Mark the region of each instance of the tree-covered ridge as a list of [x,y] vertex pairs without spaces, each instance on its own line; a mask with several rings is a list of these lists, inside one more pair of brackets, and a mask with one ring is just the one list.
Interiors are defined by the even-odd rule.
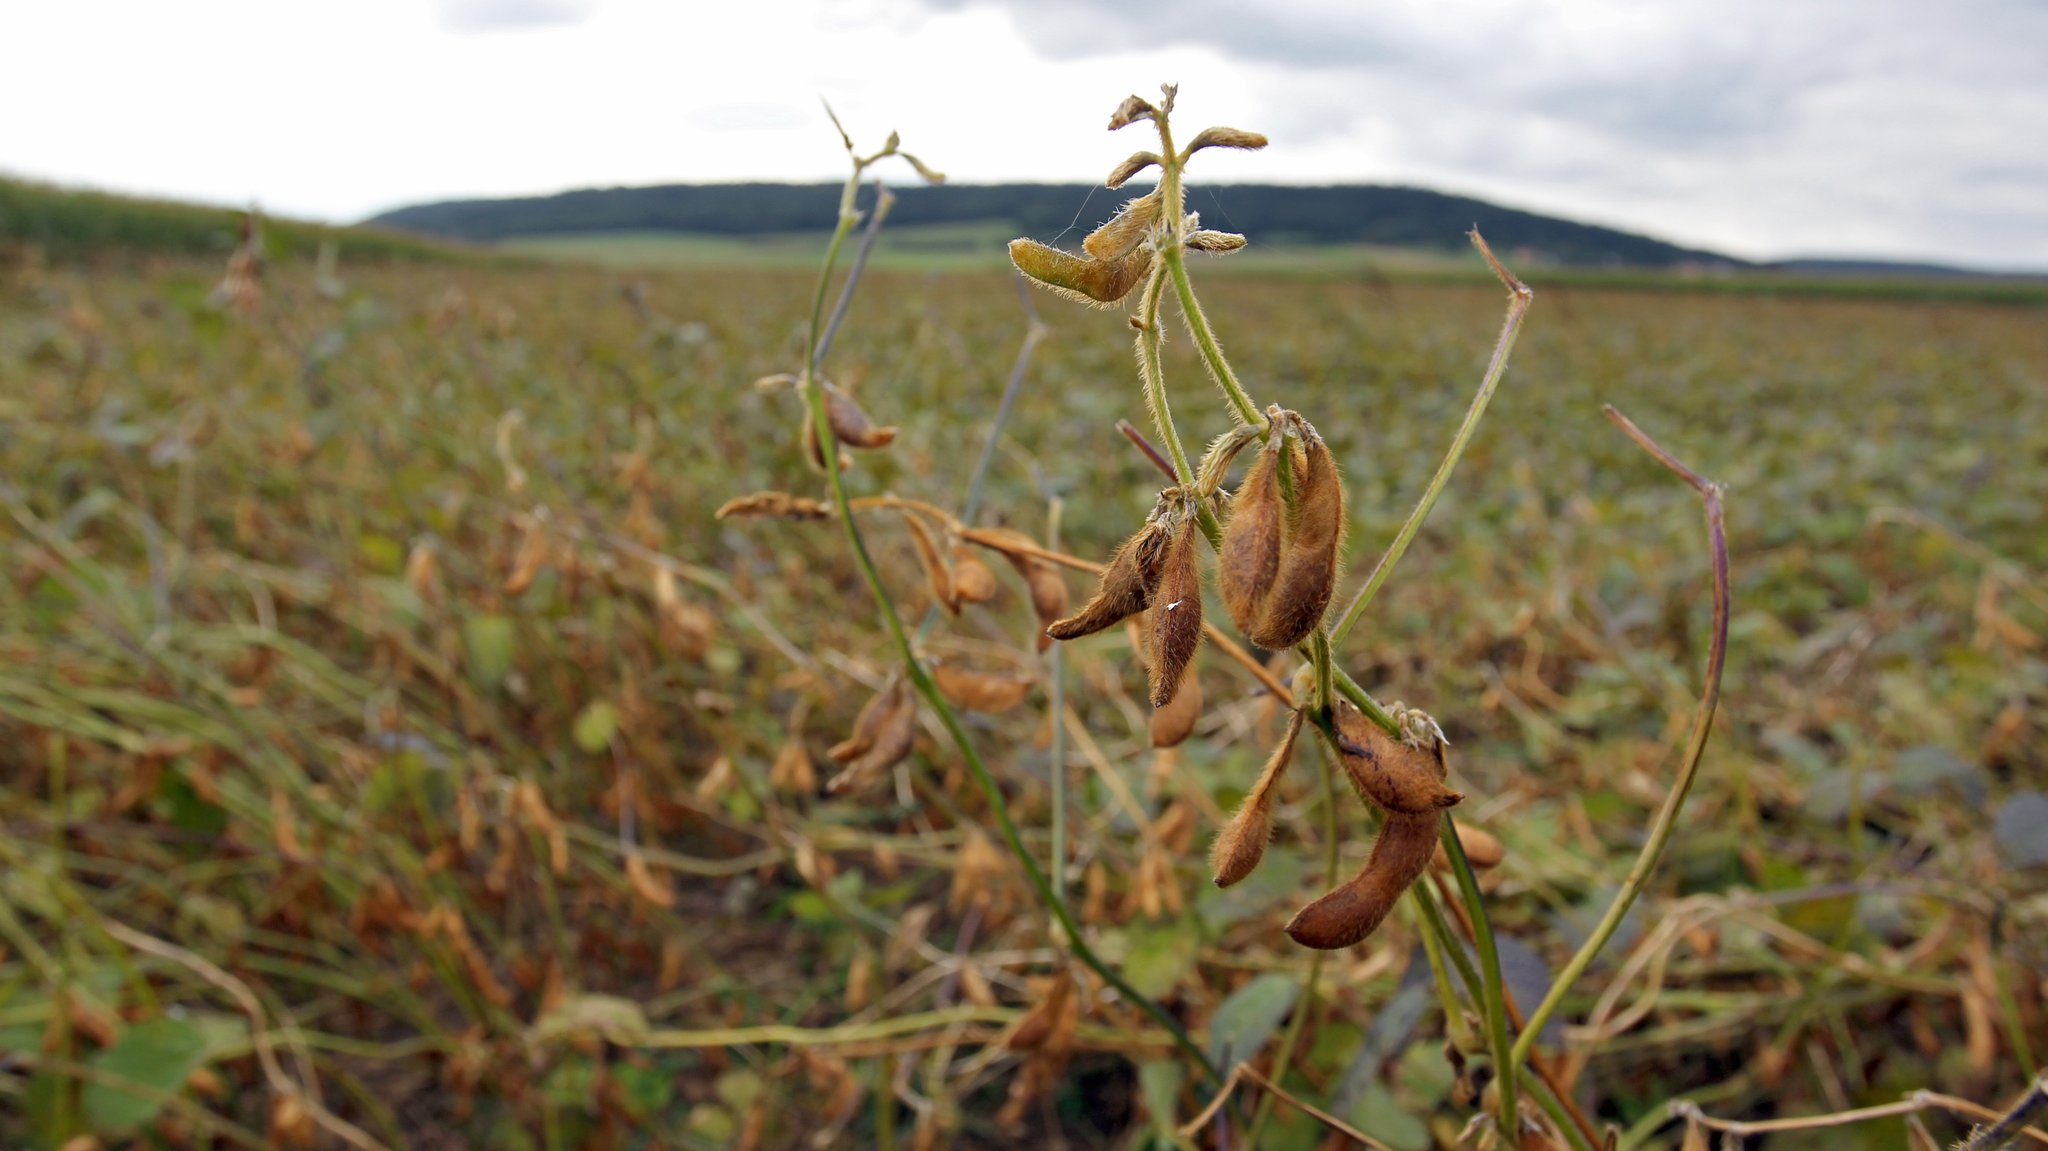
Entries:
[[[1376,185],[1298,186],[1239,184],[1192,189],[1189,203],[1209,225],[1245,233],[1256,243],[1361,244],[1463,250],[1465,232],[1476,224],[1498,248],[1565,264],[1664,267],[1686,262],[1741,263],[1728,257],[1600,226],[1579,223],[1419,188]],[[832,185],[747,183],[585,189],[542,197],[440,202],[403,208],[374,217],[369,223],[431,235],[479,242],[548,234],[629,231],[668,231],[726,235],[762,235],[815,229],[836,214],[839,189]],[[1049,238],[1076,228],[1077,234],[1105,218],[1132,193],[1088,185],[998,184],[897,187],[892,227],[1001,220],[1021,234]]]

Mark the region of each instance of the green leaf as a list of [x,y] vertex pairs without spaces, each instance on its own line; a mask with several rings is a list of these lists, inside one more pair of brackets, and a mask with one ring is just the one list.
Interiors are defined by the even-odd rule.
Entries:
[[[88,1064],[111,1079],[86,1083],[81,1094],[81,1110],[92,1129],[103,1134],[122,1134],[152,1121],[163,1106],[162,1096],[176,1093],[201,1062],[208,1040],[197,1027],[182,1019],[162,1018],[129,1027],[112,1046],[96,1054]],[[114,1084],[113,1080],[124,1081],[146,1089],[146,1093],[127,1092]]]
[[1375,1081],[1367,1086],[1346,1117],[1349,1122],[1366,1134],[1380,1140],[1398,1151],[1425,1151],[1433,1145],[1429,1130],[1420,1120],[1403,1110],[1392,1092],[1382,1083]]
[[1227,1068],[1239,1062],[1253,1059],[1264,1047],[1292,1008],[1299,993],[1299,983],[1291,976],[1268,972],[1253,979],[1227,997],[1211,1018],[1208,1054],[1217,1066]]
[[1215,933],[1232,924],[1258,915],[1294,895],[1305,874],[1305,866],[1298,853],[1270,849],[1258,868],[1243,880],[1229,888],[1219,889],[1205,883],[1194,904],[1195,913],[1210,932]]
[[1193,920],[1183,919],[1166,924],[1132,928],[1130,935],[1129,950],[1124,962],[1123,975],[1133,988],[1149,998],[1158,999],[1170,992],[1195,966],[1199,944],[1199,933]]
[[1139,1064],[1138,1071],[1142,1097],[1151,1119],[1151,1130],[1159,1138],[1171,1141],[1178,1125],[1177,1111],[1179,1095],[1185,1079],[1185,1068],[1178,1062],[1170,1060],[1155,1060]]
[[578,748],[589,754],[601,753],[609,747],[618,727],[618,714],[615,707],[608,701],[599,699],[588,704],[577,717],[573,726],[573,737]]
[[516,645],[516,635],[513,621],[503,615],[485,614],[470,618],[464,625],[462,631],[466,667],[473,681],[484,690],[495,691],[503,684],[511,669]]

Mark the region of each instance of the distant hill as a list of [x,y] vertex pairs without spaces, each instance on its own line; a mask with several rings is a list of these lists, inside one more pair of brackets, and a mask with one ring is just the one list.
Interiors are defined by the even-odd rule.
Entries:
[[[1519,261],[1597,267],[1750,266],[1741,260],[1600,226],[1575,222],[1413,187],[1374,185],[1298,186],[1240,184],[1191,189],[1188,202],[1207,226],[1246,233],[1257,243],[1355,244],[1463,251],[1466,231],[1476,224],[1497,250],[1516,253]],[[451,239],[488,242],[531,236],[607,232],[669,232],[752,237],[828,228],[838,209],[839,185],[751,183],[586,189],[542,197],[440,202],[402,208],[371,218],[373,225]],[[1004,184],[897,187],[891,224],[905,226],[1001,221],[1022,236],[1078,238],[1141,187],[1113,191],[1090,185]]]
[[[66,260],[108,253],[145,252],[224,256],[238,244],[243,214],[240,210],[61,187],[40,182],[0,176],[0,248],[16,244],[32,245],[53,259]],[[323,241],[335,240],[350,259],[443,261],[460,255],[451,248],[413,235],[367,227],[340,227],[265,216],[265,245],[272,257],[312,256]]]

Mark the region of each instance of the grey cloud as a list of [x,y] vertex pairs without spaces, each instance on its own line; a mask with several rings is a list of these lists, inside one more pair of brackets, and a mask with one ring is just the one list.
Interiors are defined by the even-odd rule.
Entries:
[[1700,241],[1763,255],[1844,245],[2048,267],[2048,145],[2048,5],[2034,0],[1964,0],[1937,6],[1914,0],[1671,0],[1655,5],[1589,0],[1395,0],[1367,5],[1325,0],[1276,0],[1256,10],[1220,0],[918,0],[931,9],[1000,9],[1039,54],[1067,59],[1195,44],[1253,67],[1266,102],[1235,119],[1302,148],[1345,140],[1374,140],[1355,177],[1427,180]]
[[436,5],[439,21],[445,27],[458,32],[487,32],[578,24],[588,18],[595,9],[595,0],[437,0]]

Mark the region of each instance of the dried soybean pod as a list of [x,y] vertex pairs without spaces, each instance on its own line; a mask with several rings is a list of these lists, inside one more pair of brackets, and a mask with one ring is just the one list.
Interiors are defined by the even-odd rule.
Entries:
[[1175,531],[1161,563],[1158,580],[1151,593],[1147,621],[1151,701],[1155,708],[1164,708],[1174,699],[1202,638],[1202,603],[1194,517],[1189,515]]
[[1190,734],[1202,711],[1203,693],[1194,667],[1191,663],[1184,673],[1183,680],[1167,705],[1155,708],[1150,717],[1149,732],[1152,744],[1156,748],[1174,747],[1185,741]]
[[1126,296],[1149,272],[1153,256],[1149,249],[1137,246],[1117,259],[1103,261],[1076,255],[1024,238],[1010,242],[1009,252],[1014,265],[1028,276],[1058,293],[1083,302],[1112,304]]
[[1094,259],[1108,261],[1126,255],[1143,240],[1147,232],[1158,220],[1162,203],[1159,190],[1129,200],[1117,214],[1086,237],[1082,247]]
[[1240,631],[1249,633],[1261,613],[1265,594],[1271,589],[1278,571],[1281,547],[1283,504],[1278,479],[1279,449],[1270,447],[1260,449],[1232,499],[1218,559],[1218,585],[1227,610]]
[[876,699],[885,703],[872,725],[872,739],[867,747],[845,763],[845,768],[826,784],[829,792],[839,792],[875,773],[889,769],[908,756],[914,744],[916,709],[905,681],[899,678]]
[[1381,924],[1408,887],[1428,865],[1435,844],[1441,815],[1389,812],[1365,867],[1351,880],[1302,908],[1285,927],[1286,933],[1300,945],[1321,950],[1343,949],[1364,940]]
[[901,680],[893,680],[871,698],[857,715],[852,731],[849,736],[829,749],[827,754],[835,763],[846,764],[874,746],[876,733],[885,714],[898,705],[901,698]]
[[953,588],[957,601],[964,603],[982,603],[994,598],[998,590],[996,579],[986,564],[965,545],[956,545],[952,553]]
[[1069,606],[1069,595],[1065,580],[1054,565],[1033,555],[1029,550],[1037,547],[1036,542],[1023,533],[1010,529],[986,529],[975,542],[998,551],[1012,566],[1027,585],[1038,624],[1036,643],[1039,651],[1045,651],[1053,642],[1046,629],[1065,615]]
[[977,671],[948,664],[938,664],[931,669],[936,686],[949,701],[965,709],[988,713],[999,713],[1013,708],[1027,696],[1031,685],[1029,680]]
[[1287,765],[1303,721],[1303,714],[1297,710],[1292,715],[1282,740],[1268,759],[1256,783],[1246,795],[1231,819],[1218,834],[1211,851],[1214,883],[1220,888],[1232,886],[1250,874],[1261,860],[1271,834],[1271,813],[1275,784]]
[[954,616],[959,613],[960,605],[952,572],[946,565],[930,532],[917,514],[906,512],[903,518],[912,538],[931,591],[937,603]]
[[898,429],[894,427],[877,427],[854,399],[835,385],[824,383],[828,422],[835,438],[851,446],[870,449],[886,446],[895,439]]
[[1459,803],[1464,797],[1444,784],[1446,773],[1439,743],[1423,749],[1391,735],[1347,701],[1339,699],[1335,706],[1337,743],[1345,769],[1362,795],[1387,811],[1408,814],[1431,813]]
[[1296,499],[1274,581],[1256,625],[1246,633],[1256,644],[1271,649],[1287,649],[1307,638],[1320,623],[1334,591],[1345,517],[1341,479],[1327,445],[1313,430],[1304,428],[1304,466],[1296,487]]
[[1151,599],[1154,586],[1158,583],[1168,541],[1165,532],[1156,521],[1151,521],[1122,544],[1102,573],[1095,595],[1075,615],[1053,622],[1045,632],[1056,640],[1071,640],[1103,630],[1144,609]]

